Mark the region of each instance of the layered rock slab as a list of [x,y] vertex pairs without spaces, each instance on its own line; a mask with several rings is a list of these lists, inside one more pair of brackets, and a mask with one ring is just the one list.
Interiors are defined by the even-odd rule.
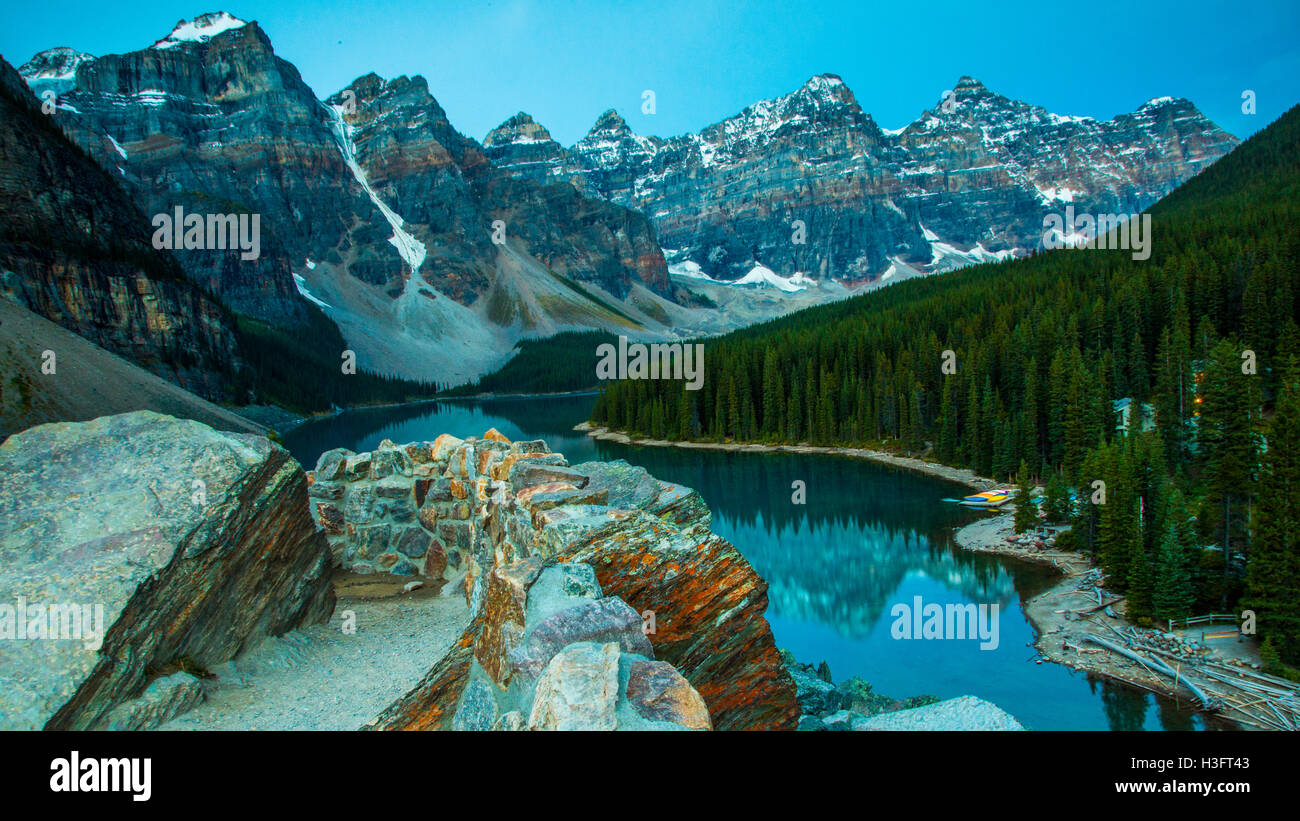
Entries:
[[672,665],[655,659],[637,614],[618,598],[604,597],[588,565],[564,563],[544,567],[535,560],[525,559],[494,568],[487,582],[483,605],[456,645],[413,690],[386,710],[372,727],[383,729],[498,730],[585,730],[589,731],[711,729],[705,701]]
[[[0,603],[28,610],[23,632],[32,636],[33,616],[56,606],[70,621],[58,624],[60,638],[0,641],[0,725],[7,729],[84,729],[94,726],[117,705],[143,691],[155,672],[180,664],[200,670],[216,666],[264,638],[327,619],[334,606],[328,545],[308,514],[305,476],[287,452],[260,436],[217,432],[199,423],[141,411],[86,422],[41,425],[10,437],[0,451]],[[18,626],[0,613],[0,635]],[[75,625],[72,614],[87,617]]]
[[[656,660],[668,663],[707,703],[711,726],[720,729],[795,729],[799,713],[794,684],[781,661],[765,619],[766,585],[735,547],[709,531],[710,513],[700,496],[688,488],[656,480],[643,469],[620,461],[567,466],[560,455],[544,453],[532,443],[507,444],[486,435],[483,440],[449,441],[434,449],[434,463],[444,465],[439,450],[448,454],[441,477],[428,484],[421,503],[420,522],[432,530],[440,527],[448,505],[465,515],[460,585],[475,616],[462,640],[413,692],[392,706],[379,726],[418,729],[449,728],[459,700],[472,686],[472,669],[480,669],[500,687],[508,687],[512,668],[535,678],[560,650],[579,640],[604,644],[640,625]],[[563,620],[565,630],[550,636],[528,591],[542,571],[558,565],[589,566],[595,574],[591,585],[619,603],[592,601],[574,604]],[[638,689],[649,701],[674,700],[676,691],[647,668],[637,668]],[[443,481],[466,487],[466,505],[456,508],[456,493],[434,493]],[[339,555],[348,556],[354,538],[345,529],[334,540]],[[619,651],[649,657],[645,647],[624,642]],[[574,627],[586,619],[602,628],[582,633]]]

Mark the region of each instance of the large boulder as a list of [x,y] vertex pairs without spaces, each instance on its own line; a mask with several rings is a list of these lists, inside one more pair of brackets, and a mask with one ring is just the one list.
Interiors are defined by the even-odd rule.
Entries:
[[[328,545],[309,514],[305,475],[288,453],[261,436],[217,432],[202,424],[143,411],[75,423],[45,424],[11,436],[0,450],[0,637],[21,628],[29,638],[43,625],[46,640],[0,640],[0,729],[83,729],[95,726],[121,703],[144,692],[156,670],[212,668],[266,637],[327,620],[334,606]],[[16,620],[18,603],[26,612]]]

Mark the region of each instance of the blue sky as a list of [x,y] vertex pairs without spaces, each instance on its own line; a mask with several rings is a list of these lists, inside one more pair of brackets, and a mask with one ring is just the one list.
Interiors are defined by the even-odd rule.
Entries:
[[[839,73],[882,127],[897,128],[913,120],[963,74],[973,75],[994,91],[1061,113],[1109,118],[1162,95],[1187,97],[1220,126],[1245,138],[1300,100],[1300,1],[1272,2],[1007,2],[994,4],[930,2],[779,2],[495,0],[489,3],[314,0],[201,0],[194,2],[151,0],[121,4],[43,0],[0,9],[0,53],[17,66],[41,49],[64,44],[96,55],[140,49],[167,34],[177,20],[220,9],[262,24],[280,56],[294,63],[320,97],[328,96],[361,74],[422,74],[458,129],[477,139],[518,110],[528,111],[563,143],[572,144],[607,108],[617,108],[638,133],[668,136],[700,129],[759,100],[789,92],[816,73]],[[1257,114],[1243,115],[1241,94],[1246,88],[1256,92]],[[641,113],[642,92],[655,91],[656,113]]]

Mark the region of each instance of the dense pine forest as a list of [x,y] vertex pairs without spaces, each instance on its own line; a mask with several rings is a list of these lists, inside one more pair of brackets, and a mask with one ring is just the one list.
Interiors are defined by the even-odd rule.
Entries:
[[1128,596],[1130,618],[1150,624],[1201,613],[1255,610],[1266,662],[1279,673],[1300,665],[1300,284],[1300,113],[1298,106],[1152,208],[1152,256],[1139,262],[1127,251],[1063,250],[896,285],[705,341],[704,389],[686,392],[681,381],[635,380],[608,383],[593,408],[593,422],[655,438],[868,446],[908,452],[998,478],[1045,484],[1044,508],[1049,519],[1074,523],[1069,537],[1106,569],[1109,588]]
[[247,401],[271,403],[299,413],[326,411],[337,407],[404,402],[430,398],[436,394],[439,385],[384,376],[359,369],[354,373],[343,373],[341,355],[348,347],[338,327],[314,305],[306,304],[307,322],[304,327],[286,331],[242,315],[236,316],[240,353],[249,367],[236,373],[232,394],[241,404]]
[[443,391],[446,396],[470,396],[482,393],[505,394],[527,393],[532,394],[565,392],[593,389],[597,387],[595,350],[603,343],[617,343],[617,337],[605,331],[563,332],[543,340],[525,340],[516,345],[516,354],[500,369],[474,382]]

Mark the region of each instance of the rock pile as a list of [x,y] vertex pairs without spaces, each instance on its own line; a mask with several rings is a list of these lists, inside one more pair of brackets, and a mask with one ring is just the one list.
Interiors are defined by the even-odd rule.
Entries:
[[538,559],[522,559],[491,570],[483,608],[452,651],[435,666],[416,689],[387,709],[374,726],[383,729],[530,730],[627,730],[710,729],[712,725],[703,699],[672,664],[656,660],[640,615],[618,597],[604,596],[591,565],[563,562],[544,567]]
[[[531,582],[514,581],[522,560],[538,568],[563,563],[589,564],[604,595],[620,599],[645,627],[655,657],[674,666],[705,700],[715,729],[794,728],[799,717],[794,684],[783,667],[764,616],[767,586],[734,546],[709,531],[710,513],[700,496],[688,488],[657,480],[644,470],[620,461],[572,465],[541,442],[510,442],[493,429],[480,438],[458,439],[444,434],[433,442],[399,446],[385,442],[372,454],[324,453],[312,476],[311,492],[318,520],[341,567],[358,572],[385,570],[447,580],[464,593],[475,617],[461,644],[423,686],[393,707],[384,727],[450,727],[474,659],[494,686],[501,688],[507,650],[517,648],[525,619],[497,602],[502,586],[523,591]],[[531,676],[543,662],[535,659],[526,669]],[[639,652],[629,645],[620,652]]]

